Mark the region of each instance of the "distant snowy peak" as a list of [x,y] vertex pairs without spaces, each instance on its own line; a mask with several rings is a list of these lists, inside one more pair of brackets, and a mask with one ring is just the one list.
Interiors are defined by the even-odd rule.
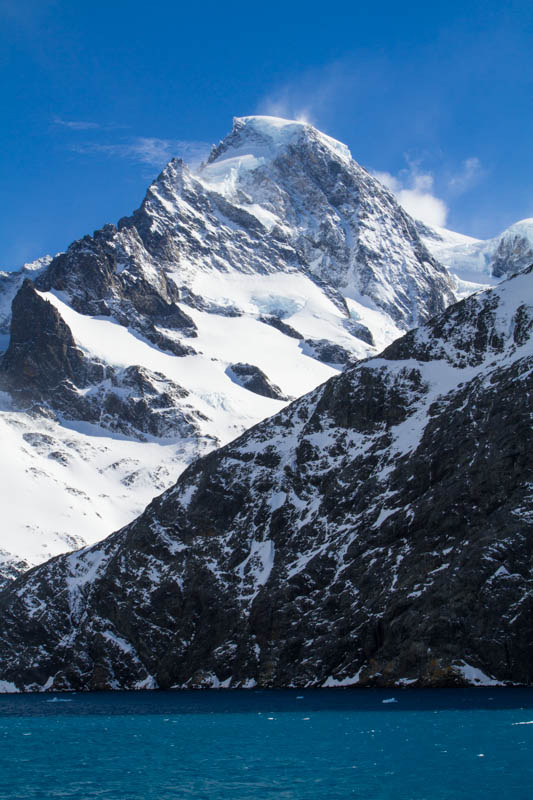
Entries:
[[522,220],[510,226],[497,240],[497,244],[491,260],[492,272],[496,277],[501,277],[509,274],[510,270],[517,272],[533,263],[533,218]]
[[533,263],[533,219],[524,219],[513,224],[498,236],[487,240],[475,239],[443,229],[432,228],[417,221],[419,232],[425,244],[435,257],[451,271],[458,282],[459,294],[463,288],[467,293],[477,286],[492,285],[502,278],[522,270]]

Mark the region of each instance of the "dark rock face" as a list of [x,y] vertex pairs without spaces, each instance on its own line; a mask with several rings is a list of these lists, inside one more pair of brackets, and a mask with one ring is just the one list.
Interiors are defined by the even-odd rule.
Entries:
[[287,336],[300,340],[304,338],[302,335],[291,326],[283,321],[280,317],[272,315],[265,315],[260,317],[261,321],[275,328]]
[[363,324],[355,320],[345,320],[345,326],[347,330],[355,336],[371,346],[375,344],[373,335],[369,328]]
[[192,464],[173,487],[151,503],[140,518],[99,545],[51,561],[29,572],[0,594],[0,678],[23,690],[209,686],[315,686],[340,684],[446,686],[482,682],[531,684],[533,680],[533,629],[531,607],[533,444],[533,361],[531,285],[531,271],[455,306],[377,357],[355,365],[226,446]]
[[512,273],[522,270],[530,265],[533,261],[533,246],[529,238],[518,231],[512,233],[512,228],[506,235],[502,237],[491,259],[492,274],[496,277],[503,277]]
[[243,363],[236,363],[229,366],[226,370],[226,372],[232,380],[250,391],[262,396],[276,399],[285,400],[287,399],[278,386],[272,383],[261,369],[254,365]]
[[47,396],[65,383],[76,384],[80,386],[86,385],[90,372],[96,371],[96,367],[88,362],[81,351],[76,345],[69,328],[53,306],[36,292],[31,281],[27,277],[13,302],[10,344],[1,361],[0,372],[2,383],[16,394],[37,400]]
[[65,413],[73,414],[76,418],[96,424],[103,428],[120,433],[128,437],[143,441],[148,437],[154,437],[159,439],[181,437],[186,438],[200,435],[199,423],[203,418],[202,414],[187,402],[188,391],[160,373],[155,373],[145,368],[136,366],[118,370],[110,370],[107,379],[91,387],[90,391],[85,393],[82,401],[65,409]]
[[324,363],[335,365],[344,365],[353,360],[352,354],[340,345],[329,341],[325,339],[304,339],[301,345],[302,351],[306,354]]
[[11,315],[11,308],[12,300],[27,278],[33,281],[44,271],[46,270],[52,259],[50,256],[44,256],[31,263],[25,265],[18,271],[0,272],[0,336],[9,334]]

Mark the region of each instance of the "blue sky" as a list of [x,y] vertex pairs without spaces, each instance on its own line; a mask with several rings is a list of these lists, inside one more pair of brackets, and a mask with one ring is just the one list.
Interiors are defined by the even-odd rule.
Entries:
[[448,2],[439,6],[425,2],[270,2],[266,4],[206,2],[185,4],[163,1],[0,0],[0,69],[2,89],[0,239],[0,267],[13,268],[46,253],[64,249],[74,239],[131,212],[140,203],[148,183],[172,155],[181,155],[194,162],[230,130],[232,117],[256,113],[305,118],[348,145],[357,161],[380,174],[414,211],[458,231],[486,239],[520,218],[533,217],[532,159],[533,15],[530,2]]

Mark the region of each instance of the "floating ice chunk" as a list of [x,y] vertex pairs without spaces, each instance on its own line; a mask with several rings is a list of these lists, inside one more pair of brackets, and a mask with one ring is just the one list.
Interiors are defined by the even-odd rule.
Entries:
[[54,697],[54,698],[46,700],[46,702],[51,703],[61,702],[65,703],[72,702],[72,700],[71,699]]
[[399,701],[395,698],[394,697],[390,698],[387,698],[382,700],[382,703],[385,704],[396,703]]

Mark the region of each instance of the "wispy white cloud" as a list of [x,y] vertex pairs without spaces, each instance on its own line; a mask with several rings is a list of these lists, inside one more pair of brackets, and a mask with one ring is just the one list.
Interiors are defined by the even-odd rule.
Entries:
[[382,183],[391,190],[404,209],[412,216],[432,226],[445,227],[448,212],[448,208],[444,200],[436,196],[434,192],[434,176],[427,172],[420,172],[416,164],[411,163],[408,169],[402,170],[397,177],[388,172],[373,171],[373,175]]
[[470,157],[463,161],[460,171],[451,177],[448,182],[449,189],[456,194],[462,193],[468,190],[478,182],[484,174],[484,170],[481,163],[480,159],[476,157]]
[[438,182],[442,190],[437,193],[435,189],[436,180],[434,174],[428,170],[422,171],[419,162],[411,161],[407,158],[408,167],[402,170],[396,175],[383,171],[373,171],[373,175],[392,191],[399,202],[410,215],[432,226],[445,227],[449,210],[446,198],[452,198],[469,190],[478,183],[485,173],[479,157],[469,157],[463,161],[459,169],[446,175],[439,171],[440,178]]
[[76,131],[81,131],[101,129],[103,126],[97,122],[65,120],[57,117],[53,119],[54,124]]
[[257,113],[265,115],[306,122],[316,123],[316,119],[314,119],[310,105],[306,103],[304,99],[292,96],[291,87],[287,86],[281,88],[270,95],[264,97],[260,102],[257,108]]
[[256,113],[309,122],[318,126],[327,126],[328,122],[339,102],[346,96],[354,97],[358,92],[358,87],[364,83],[361,79],[361,70],[346,60],[339,60],[321,67],[307,70],[268,92],[259,102],[256,108]]
[[190,165],[194,167],[208,156],[210,149],[210,145],[204,142],[181,140],[165,139],[154,137],[137,137],[127,142],[108,144],[90,142],[72,146],[72,149],[79,153],[96,155],[100,154],[108,157],[123,158],[138,163],[161,168],[174,157],[181,157]]

